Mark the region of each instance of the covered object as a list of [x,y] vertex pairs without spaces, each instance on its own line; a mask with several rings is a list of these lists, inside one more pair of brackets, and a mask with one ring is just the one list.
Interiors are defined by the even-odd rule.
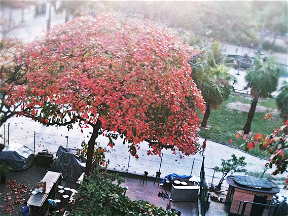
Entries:
[[53,171],[62,173],[63,179],[63,180],[68,181],[77,181],[78,179],[85,170],[85,164],[81,163],[72,152],[71,150],[60,146],[57,151],[55,159],[51,165],[52,172]]
[[226,178],[226,180],[229,185],[228,192],[226,198],[226,205],[229,216],[232,215],[267,216],[273,215],[273,213],[275,206],[272,205],[272,200],[274,195],[280,192],[280,190],[276,183],[261,178],[257,178],[252,176],[237,176],[231,175]]
[[0,154],[0,164],[4,163],[9,166],[13,170],[23,170],[28,168],[33,164],[34,158],[34,153],[32,150],[25,146],[21,144],[15,143],[11,143],[11,144],[4,147]]

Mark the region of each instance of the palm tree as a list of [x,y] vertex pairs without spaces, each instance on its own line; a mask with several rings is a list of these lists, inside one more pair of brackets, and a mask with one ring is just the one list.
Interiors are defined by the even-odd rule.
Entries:
[[253,97],[250,109],[248,113],[247,120],[243,128],[244,133],[247,134],[251,131],[251,125],[255,112],[259,97],[267,97],[273,92],[277,90],[278,82],[280,75],[280,69],[275,63],[276,57],[272,56],[268,58],[264,61],[259,57],[261,56],[256,56],[254,61],[254,65],[248,69],[246,74],[245,79],[247,83],[247,87],[251,87],[251,96]]
[[227,68],[222,64],[224,57],[222,54],[222,48],[220,47],[220,43],[216,41],[212,45],[211,50],[208,56],[202,55],[206,51],[201,51],[199,56],[193,58],[190,62],[192,70],[192,77],[198,88],[202,91],[202,95],[204,99],[206,104],[206,108],[204,116],[201,125],[202,127],[206,127],[212,109],[218,109],[234,90],[230,83],[233,79],[235,83],[237,81],[233,76],[229,74]]
[[281,112],[281,115],[284,121],[288,120],[288,82],[284,81],[283,84],[283,85],[280,89],[280,93],[276,98],[276,104],[278,108]]
[[206,71],[205,75],[206,77],[200,88],[202,92],[203,97],[206,103],[206,108],[204,116],[201,125],[201,127],[206,127],[210,113],[212,109],[216,110],[222,105],[224,101],[228,99],[230,94],[234,90],[232,86],[230,85],[230,81],[235,78],[233,76],[229,74],[227,68],[226,69],[224,65],[215,65],[214,68],[208,68]]

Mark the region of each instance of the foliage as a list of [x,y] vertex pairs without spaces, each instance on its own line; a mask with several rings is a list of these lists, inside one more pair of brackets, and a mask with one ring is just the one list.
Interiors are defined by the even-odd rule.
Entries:
[[[274,130],[272,134],[264,135],[263,133],[259,133],[248,137],[246,135],[239,133],[236,136],[236,138],[243,136],[245,143],[243,144],[245,149],[251,149],[256,148],[257,145],[260,150],[267,152],[270,156],[270,160],[269,163],[266,163],[265,166],[266,167],[272,168],[274,164],[276,168],[272,173],[272,175],[276,175],[280,173],[282,174],[283,172],[287,171],[288,159],[288,125],[288,121],[286,121],[284,126]],[[287,188],[288,182],[288,178],[285,183],[285,188]]]
[[208,119],[209,118],[211,109],[218,109],[229,96],[233,91],[233,87],[229,84],[232,79],[236,80],[233,76],[229,74],[227,68],[222,64],[220,64],[224,62],[224,57],[222,53],[222,49],[220,43],[216,41],[212,43],[211,49],[208,53],[204,50],[199,50],[192,60],[189,61],[193,72],[191,76],[199,88],[202,92],[203,97],[206,103],[206,109],[201,126],[206,127]]
[[11,169],[11,167],[4,163],[0,164],[0,174],[6,176],[4,175],[8,175],[7,174]]
[[[230,107],[231,103],[239,102],[249,107],[250,97],[247,95],[233,93],[229,98],[219,109],[212,112],[209,119],[209,129],[203,129],[198,133],[202,138],[206,138],[210,140],[237,148],[243,143],[243,139],[233,139],[232,143],[227,142],[237,134],[239,130],[244,124],[247,117],[247,111],[243,110],[237,110],[237,107],[233,108]],[[263,119],[268,112],[256,112],[254,116],[253,121],[251,125],[251,132],[254,134],[258,133],[269,134],[276,128],[278,128],[283,125],[283,121],[278,114],[273,115],[273,118],[269,120],[269,124],[263,124]],[[249,150],[250,153],[266,159],[270,157],[268,153],[257,148],[252,148],[254,149]],[[269,98],[261,100],[262,106],[266,106],[268,108],[276,108],[276,104],[275,99]],[[198,116],[202,119],[202,114]],[[245,149],[242,146],[241,149]],[[266,102],[268,99],[269,103]]]
[[278,35],[285,34],[288,32],[287,17],[287,12],[284,11],[283,8],[287,7],[287,2],[283,1],[284,2],[279,1],[278,2],[270,4],[270,5],[267,16],[267,20],[266,29],[270,31],[270,33],[274,35],[274,38],[271,50],[273,51],[274,47],[275,41]]
[[1,1],[0,4],[2,7],[6,7],[14,9],[24,8],[32,4],[34,4],[37,2],[35,1],[16,1],[10,0],[12,1]]
[[259,97],[268,97],[273,91],[277,90],[278,82],[280,75],[280,69],[276,63],[275,65],[275,57],[272,56],[263,61],[259,55],[255,57],[253,66],[247,70],[245,77],[247,83],[247,87],[251,87],[251,95],[253,98],[251,104],[250,110],[249,110],[246,122],[243,128],[245,134],[249,133],[251,129],[251,125],[255,112]]
[[[226,160],[222,159],[221,167],[214,167],[214,170],[217,172],[222,172],[222,176],[217,187],[220,188],[224,180],[228,173],[233,172],[246,172],[246,169],[242,168],[245,167],[248,164],[245,162],[245,158],[244,156],[237,158],[235,154],[234,154],[230,156],[233,158]],[[241,168],[239,168],[240,166]]]
[[285,53],[283,54],[287,53],[286,47],[279,45],[274,45],[274,47],[272,42],[272,44],[268,41],[263,41],[263,50],[265,50],[271,52],[272,52],[272,49],[274,53]]
[[180,1],[182,2],[172,1],[161,2],[153,1],[144,1],[140,3],[138,2],[130,3],[122,2],[117,4],[117,10],[121,10],[132,16],[140,16],[146,19],[151,19],[163,23],[168,26],[177,29],[181,32],[184,31],[188,31],[197,38],[200,38],[205,41],[210,39],[240,44],[240,43],[251,44],[251,41],[255,40],[256,36],[256,23],[252,18],[254,10],[249,2],[231,1],[220,2],[190,1]]
[[276,103],[278,108],[281,112],[282,117],[284,121],[288,120],[288,82],[284,81],[283,85],[280,89],[280,93],[277,95],[276,99]]
[[268,57],[265,62],[259,55],[255,57],[253,66],[247,70],[247,74],[245,75],[245,79],[247,82],[247,87],[250,87],[252,96],[257,97],[267,97],[273,92],[277,89],[278,82],[280,74],[280,70],[279,66],[275,63],[276,59],[276,57],[274,56]]
[[[23,76],[25,73],[26,69],[23,64],[18,62],[18,58],[23,54],[25,46],[18,40],[5,39],[0,42],[0,81],[1,79],[0,86],[0,127],[4,123],[15,114],[16,116],[19,111],[20,103],[16,104],[10,105],[6,103],[7,95],[6,87],[10,85],[20,85],[24,84]],[[23,109],[23,113],[27,111],[27,109]]]
[[120,186],[125,181],[117,175],[109,173],[104,170],[96,169],[87,179],[86,175],[84,180],[78,189],[78,192],[75,196],[76,200],[76,204],[72,208],[71,215],[92,215],[90,216],[99,215],[107,216],[114,215],[124,216],[135,215],[175,215],[175,214],[158,207],[145,201],[131,201],[125,194],[127,189]]
[[[102,166],[103,167],[108,165],[109,163],[109,159],[107,162],[105,159],[105,154],[107,151],[107,149],[100,146],[96,143],[95,147],[94,148],[94,152],[92,162],[92,167],[98,166]],[[88,145],[89,144],[84,141],[81,144],[82,150],[80,152],[80,157],[82,160],[83,162],[87,157]]]
[[270,154],[270,160],[269,164],[264,165],[269,166],[271,169],[273,164],[276,165],[276,168],[272,174],[275,175],[279,173],[282,173],[286,171],[288,162],[288,156],[287,152],[288,148],[287,134],[288,134],[287,130],[288,126],[288,121],[286,121],[285,125],[279,128],[274,130],[272,134],[265,135],[262,133],[258,133],[250,136],[244,135],[246,134],[238,133],[236,136],[236,138],[243,136],[244,141],[243,145],[245,149],[254,149],[257,145],[259,149],[264,151]]
[[23,112],[19,114],[33,119],[47,126],[52,125],[72,127],[74,123],[78,123],[82,129],[90,126],[94,130],[88,143],[86,173],[91,171],[95,141],[99,134],[104,133],[109,136],[108,131],[117,132],[125,137],[124,141],[137,148],[139,143],[144,140],[158,140],[152,147],[152,152],[157,155],[168,144],[173,146],[172,150],[181,152],[188,155],[198,150],[196,132],[199,121],[196,110],[197,106],[203,111],[204,107],[203,100],[199,91],[190,76],[191,70],[188,61],[192,54],[188,45],[183,44],[167,29],[161,29],[150,23],[132,19],[123,21],[117,14],[102,14],[97,17],[81,17],[64,25],[59,25],[50,30],[42,40],[31,43],[24,54],[17,59],[18,64],[22,62],[25,66],[25,85],[18,85],[14,83],[4,88],[7,93],[6,104],[12,106],[21,103],[21,111],[31,109],[30,113]]

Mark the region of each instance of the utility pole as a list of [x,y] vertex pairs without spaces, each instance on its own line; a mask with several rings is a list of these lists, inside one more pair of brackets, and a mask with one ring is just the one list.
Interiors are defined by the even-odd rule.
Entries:
[[10,123],[8,123],[8,146],[9,144],[9,131]]
[[47,1],[46,8],[46,14],[47,28],[47,33],[50,29],[51,23],[51,3]]

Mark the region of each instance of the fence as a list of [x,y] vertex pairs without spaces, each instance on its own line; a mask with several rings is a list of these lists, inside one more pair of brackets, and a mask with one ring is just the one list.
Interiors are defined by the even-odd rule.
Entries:
[[[130,156],[128,150],[128,145],[123,145],[123,139],[118,138],[115,142],[116,145],[112,148],[108,147],[107,145],[109,141],[107,137],[99,136],[97,141],[101,147],[105,147],[110,151],[105,154],[106,159],[110,161],[109,165],[109,169],[126,172],[143,175],[144,171],[148,171],[150,176],[156,176],[156,172],[161,172],[161,178],[172,173],[176,173],[180,175],[188,175],[199,176],[202,161],[202,157],[200,154],[183,157],[180,161],[179,155],[175,154],[170,150],[163,150],[162,161],[158,155],[147,155],[147,151],[149,150],[148,144],[143,143],[137,153],[140,159],[138,160]],[[13,143],[17,143],[22,144],[35,151],[35,154],[47,149],[49,153],[55,154],[60,146],[71,148],[81,148],[82,141],[88,142],[92,129],[86,128],[81,134],[81,130],[75,126],[73,130],[68,131],[66,127],[46,127],[29,119],[23,117],[16,118],[12,118],[0,128],[0,134],[2,134],[2,138],[0,138],[0,143],[4,143],[6,145]],[[214,171],[212,168],[205,167],[206,173],[206,178],[209,182],[213,175]],[[215,177],[216,182],[221,176],[220,174]]]
[[61,145],[65,147],[74,148],[80,148],[83,141],[88,142],[89,137],[79,133],[78,134],[74,133],[69,133],[68,131],[63,133],[64,129],[58,132],[41,132],[31,131],[25,127],[26,125],[21,126],[16,124],[17,123],[12,124],[8,123],[9,124],[5,124],[1,127],[2,131],[1,130],[2,137],[0,138],[0,142],[6,146],[12,143],[19,143],[24,145],[33,150],[35,154],[42,151],[47,149],[49,152],[53,153],[57,152],[58,147]]
[[274,202],[271,204],[265,204],[252,202],[244,201],[240,201],[238,210],[237,215],[242,216],[248,215],[259,216],[265,215],[268,216],[286,216],[288,213],[288,206],[286,202]]

